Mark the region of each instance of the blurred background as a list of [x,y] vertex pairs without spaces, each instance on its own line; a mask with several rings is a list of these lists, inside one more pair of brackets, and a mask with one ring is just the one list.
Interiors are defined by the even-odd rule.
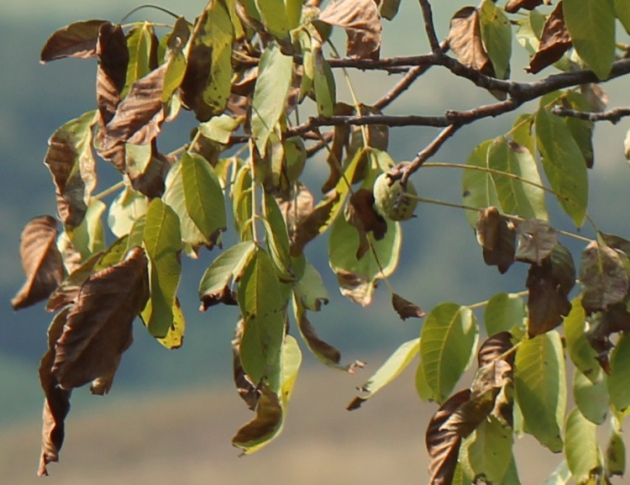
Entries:
[[[332,303],[311,318],[321,337],[340,348],[345,360],[366,360],[369,366],[354,376],[324,368],[307,354],[282,437],[256,455],[240,458],[230,443],[231,435],[252,416],[232,390],[230,345],[237,312],[214,307],[205,314],[198,313],[197,288],[199,277],[217,253],[203,252],[199,260],[186,262],[179,292],[188,323],[184,347],[170,352],[157,344],[137,322],[134,345],[125,354],[112,392],[106,398],[92,397],[86,388],[74,392],[60,464],[51,466],[50,484],[106,484],[117,480],[136,484],[259,483],[333,484],[364,483],[423,483],[426,479],[425,427],[436,405],[420,402],[415,393],[413,368],[360,410],[349,414],[345,409],[359,387],[399,344],[420,334],[421,320],[400,321],[389,306],[389,293],[381,287],[371,308],[358,307],[341,298],[326,262],[326,245],[321,243],[308,248],[308,255],[326,279]],[[46,346],[46,330],[51,318],[40,305],[15,314],[8,303],[23,282],[18,252],[20,230],[32,216],[55,213],[54,189],[43,161],[47,148],[46,140],[61,124],[94,108],[95,60],[62,60],[41,66],[38,52],[52,32],[74,21],[98,18],[116,22],[140,3],[122,0],[104,2],[26,0],[4,3],[0,17],[0,141],[3,161],[0,165],[0,301],[0,477],[0,483],[35,484],[40,445],[40,417],[43,398],[36,369]],[[484,265],[475,237],[461,210],[419,206],[416,219],[404,224],[404,249],[399,269],[392,279],[397,292],[428,310],[445,300],[468,304],[486,300],[498,291],[522,291],[526,268],[515,264],[505,276]],[[590,172],[590,213],[602,230],[630,238],[626,206],[630,173],[622,151],[628,121],[596,129],[594,170]],[[388,109],[387,113],[441,114],[447,109],[466,109],[495,101],[488,93],[435,67]],[[425,54],[428,50],[418,2],[403,0],[399,16],[384,25],[382,57]],[[484,120],[461,130],[437,155],[433,161],[464,163],[472,148],[482,141],[503,134],[517,115],[512,114],[496,120]],[[461,174],[453,170],[425,168],[413,177],[419,194],[453,202],[461,201]],[[525,483],[540,483],[560,460],[526,438],[517,445],[525,451],[519,457]],[[390,132],[390,152],[398,161],[412,159],[438,132],[430,128],[403,128]],[[350,72],[359,97],[366,105],[375,101],[397,80],[397,76]],[[195,123],[190,113],[183,113],[175,124],[165,126],[160,148],[168,152],[184,142]],[[434,2],[434,14],[439,38],[446,37],[450,16],[467,2]],[[204,8],[203,0],[163,0],[157,4],[192,19]],[[627,105],[627,79],[605,84],[612,106]],[[309,161],[307,171],[314,188],[326,179],[326,165],[322,156]],[[527,64],[525,52],[514,42],[513,80],[531,80],[521,67]],[[171,18],[152,10],[143,10],[129,19],[169,22]],[[570,222],[549,199],[555,226],[571,230]],[[111,167],[101,164],[99,191],[107,187],[114,174]],[[338,100],[350,101],[342,79],[338,78]],[[581,247],[563,239],[578,259]],[[537,104],[531,103],[523,108],[533,112]],[[341,47],[346,41],[341,35],[336,43]]]

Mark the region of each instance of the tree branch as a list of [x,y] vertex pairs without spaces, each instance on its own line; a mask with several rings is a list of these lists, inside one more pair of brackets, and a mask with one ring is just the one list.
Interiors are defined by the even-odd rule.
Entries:
[[556,106],[552,109],[552,113],[559,116],[568,117],[573,117],[588,121],[596,122],[599,121],[609,121],[614,124],[618,123],[622,117],[630,116],[630,108],[624,107],[618,108],[603,112],[589,112],[574,110],[560,106]]
[[436,33],[432,15],[432,11],[431,6],[428,0],[419,0],[423,15],[426,33],[431,47],[432,52],[434,57],[441,57],[443,53]]

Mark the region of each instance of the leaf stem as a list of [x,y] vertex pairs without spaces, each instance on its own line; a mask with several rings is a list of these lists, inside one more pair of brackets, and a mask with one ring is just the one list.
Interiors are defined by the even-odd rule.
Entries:
[[122,24],[125,20],[138,11],[142,9],[154,9],[160,11],[169,15],[176,19],[180,16],[167,9],[156,5],[150,4],[145,4],[140,6],[136,7],[130,11],[121,19],[120,24]]
[[126,185],[125,181],[121,180],[108,188],[103,190],[103,191],[93,196],[92,197],[92,198],[97,200],[101,200],[106,197],[125,187]]
[[[487,300],[480,302],[469,305],[467,305],[468,308],[473,309],[481,308],[488,305],[490,301],[491,300]],[[527,296],[529,292],[528,290],[524,290],[519,292],[513,293],[510,294],[518,297]]]

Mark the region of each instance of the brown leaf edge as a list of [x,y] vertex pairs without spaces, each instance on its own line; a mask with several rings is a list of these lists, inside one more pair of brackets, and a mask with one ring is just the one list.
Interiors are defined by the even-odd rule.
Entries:
[[427,313],[417,305],[411,301],[407,300],[396,293],[392,293],[392,305],[394,309],[402,320],[409,318],[423,318]]

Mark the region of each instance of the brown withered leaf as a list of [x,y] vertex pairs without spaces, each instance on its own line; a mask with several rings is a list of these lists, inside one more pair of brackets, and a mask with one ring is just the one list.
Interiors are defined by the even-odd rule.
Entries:
[[296,257],[300,255],[307,244],[320,234],[321,230],[329,223],[332,212],[339,200],[340,196],[336,190],[331,190],[317,205],[295,228],[291,242],[290,252],[292,256]]
[[64,422],[70,408],[70,401],[71,391],[62,389],[58,385],[52,373],[52,367],[55,355],[55,344],[61,335],[70,309],[65,309],[53,319],[48,330],[48,349],[41,360],[39,370],[40,382],[45,394],[42,434],[42,450],[38,472],[38,476],[48,476],[47,465],[51,462],[57,462],[64,439]]
[[95,254],[73,271],[55,290],[50,296],[46,305],[46,310],[52,312],[56,311],[70,304],[76,303],[82,285],[93,272],[104,253],[100,252]]
[[402,297],[396,293],[392,293],[392,305],[395,310],[398,314],[401,319],[404,320],[411,317],[414,318],[423,318],[426,314],[419,306],[412,302]]
[[382,27],[377,3],[373,0],[338,0],[331,3],[320,13],[318,20],[331,25],[345,28],[347,36],[347,56],[357,58],[368,58],[377,59],[380,52]]
[[148,160],[138,160],[137,151],[130,150],[130,145],[125,145],[125,172],[129,177],[131,184],[134,189],[150,198],[161,197],[165,189],[165,180],[168,172],[174,161],[169,158],[158,151],[156,140],[153,140],[150,145],[150,149],[140,151],[147,154],[139,157],[141,159],[148,155]]
[[563,55],[572,45],[570,35],[564,23],[562,1],[559,1],[556,7],[548,17],[544,25],[538,50],[530,61],[530,64],[526,71],[534,74],[539,72],[543,69],[559,60]]
[[53,33],[46,42],[41,52],[40,59],[42,63],[46,63],[55,60],[63,58],[90,58],[96,56],[96,45],[100,27],[106,24],[112,24],[104,20],[90,20],[73,23]]
[[619,303],[609,307],[607,311],[594,313],[593,320],[586,336],[590,344],[598,353],[597,358],[602,368],[606,373],[610,373],[609,353],[614,346],[609,337],[614,333],[623,332],[630,332],[630,316],[624,303]]
[[372,288],[376,285],[375,281],[371,281],[367,276],[339,269],[335,271],[336,274],[341,293],[352,301],[363,306],[368,306],[372,301]]
[[537,265],[550,256],[553,250],[558,244],[557,236],[554,230],[550,227],[548,222],[540,219],[528,219],[518,224],[516,230],[518,241],[518,245],[515,257],[519,261],[529,262]]
[[488,207],[478,213],[476,229],[477,239],[483,250],[483,254],[484,262],[490,266],[497,266],[500,273],[505,273],[513,263],[515,259],[516,233],[512,222],[500,214],[498,210],[494,207]]
[[99,60],[96,78],[96,87],[97,105],[99,110],[101,128],[113,118],[117,105],[121,102],[120,94],[126,82],[126,73],[129,60],[129,54],[124,33],[121,26],[108,23],[101,26],[99,33],[96,53]]
[[56,245],[57,229],[57,222],[50,216],[41,216],[30,220],[22,231],[20,243],[20,256],[26,279],[25,283],[11,302],[14,310],[25,308],[49,297],[62,281],[64,277],[64,270],[62,257]]
[[630,282],[626,268],[629,259],[622,251],[600,244],[596,241],[592,241],[583,251],[580,270],[580,282],[583,287],[582,305],[588,314],[600,310],[606,311],[609,306],[620,302],[627,294]]
[[387,222],[374,208],[374,196],[371,190],[362,188],[352,194],[345,209],[345,217],[347,221],[357,229],[359,240],[359,246],[356,255],[358,261],[369,251],[370,245],[368,238],[368,233],[372,232],[375,240],[380,240],[384,237],[387,231]]
[[529,338],[531,338],[555,328],[562,323],[564,316],[568,315],[571,305],[566,292],[561,288],[553,274],[553,266],[551,260],[545,260],[539,265],[534,263],[529,270],[526,285],[529,291],[528,306],[529,316],[527,326]]
[[143,249],[137,247],[129,251],[123,262],[93,274],[83,284],[75,305],[71,307],[64,329],[55,346],[55,355],[52,373],[61,387],[65,389],[71,389],[96,380],[92,387],[92,393],[106,394],[109,389],[123,352],[132,344],[132,323],[135,318],[144,308],[149,297],[148,268],[148,261]]
[[[328,178],[322,187],[322,192],[325,193],[334,188],[340,180],[342,173],[341,169],[342,165],[344,149],[347,149],[350,135],[350,127],[346,125],[334,126],[333,137],[331,148],[326,160],[330,170]],[[356,113],[354,107],[345,103],[336,103],[334,107],[334,116],[350,116]]]
[[606,108],[609,102],[609,96],[600,85],[594,83],[580,84],[580,91],[593,112],[603,112]]
[[159,133],[166,114],[162,100],[163,85],[167,64],[162,65],[134,83],[126,97],[117,106],[113,117],[102,130],[101,148],[104,152],[127,143],[142,145],[150,143]]
[[[488,338],[481,346],[477,354],[478,365],[480,368],[493,362],[513,347],[511,340],[512,336],[510,332],[504,331],[505,332],[500,332]],[[512,366],[514,359],[514,354],[511,354],[508,358],[507,362]]]
[[429,470],[430,477],[429,482],[430,485],[450,485],[452,481],[456,466],[462,438],[460,434],[454,429],[444,429],[443,426],[457,409],[469,400],[471,396],[471,391],[467,389],[459,392],[450,397],[438,410],[431,419],[428,426],[425,437],[426,445],[430,459]]
[[265,438],[274,434],[282,423],[283,415],[283,410],[278,395],[267,387],[267,385],[262,385],[260,389],[260,397],[256,406],[256,417],[238,430],[231,443],[235,446],[245,448],[253,444],[263,441]]
[[474,7],[464,7],[455,13],[451,21],[449,34],[447,40],[449,47],[456,55],[459,61],[466,66],[479,71],[487,75],[494,76],[494,69],[490,60],[484,48],[481,33],[479,14],[478,10]]
[[509,13],[516,13],[520,9],[533,10],[538,6],[543,4],[543,0],[509,0],[505,7],[505,11]]
[[285,221],[290,239],[291,241],[295,235],[296,227],[303,223],[306,218],[312,213],[314,205],[314,198],[308,187],[300,182],[296,182],[293,192],[292,197],[284,200],[277,200]]
[[243,331],[243,321],[242,319],[236,324],[235,336],[231,343],[233,352],[233,379],[239,395],[245,402],[250,410],[255,410],[261,395],[261,393],[255,384],[249,379],[242,366],[239,350]]

